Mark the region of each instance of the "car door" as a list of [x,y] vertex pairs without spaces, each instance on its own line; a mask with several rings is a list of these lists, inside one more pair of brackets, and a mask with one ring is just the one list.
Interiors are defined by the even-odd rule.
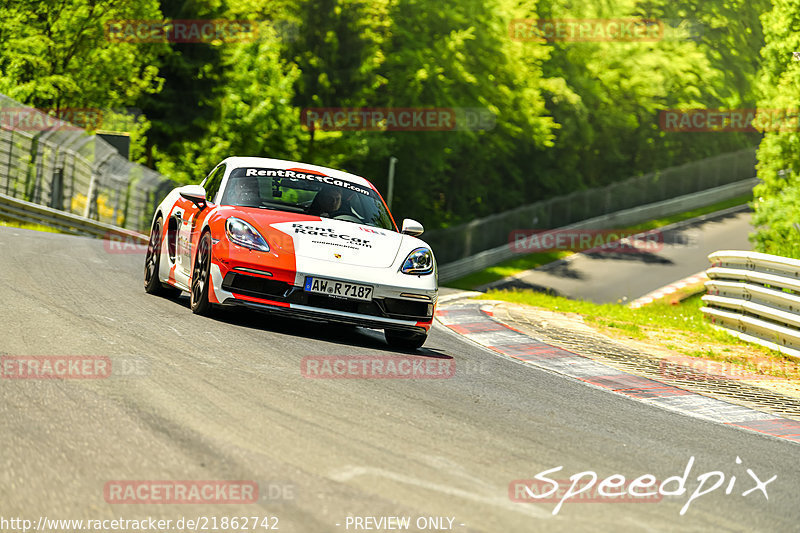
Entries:
[[202,223],[214,207],[214,202],[225,172],[225,164],[217,166],[202,183],[206,191],[206,205],[201,207],[190,201],[181,197],[178,202],[178,207],[180,219],[180,224],[178,229],[177,268],[185,277],[190,278],[194,250],[199,239],[199,229],[202,228]]

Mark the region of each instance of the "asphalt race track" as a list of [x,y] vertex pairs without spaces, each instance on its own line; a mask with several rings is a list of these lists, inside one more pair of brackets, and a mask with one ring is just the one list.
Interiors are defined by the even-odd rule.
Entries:
[[[146,295],[142,287],[143,253],[114,249],[103,241],[0,227],[0,356],[107,356],[113,361],[135,362],[136,372],[94,379],[0,379],[0,516],[57,519],[275,517],[281,532],[359,531],[347,517],[411,516],[411,531],[796,531],[800,522],[800,445],[677,414],[496,356],[437,325],[416,359],[455,362],[456,375],[447,379],[317,379],[301,375],[302,358],[313,356],[408,356],[389,350],[378,332],[283,319],[235,310],[207,319],[191,314],[186,296],[174,300]],[[594,470],[600,479],[619,473],[629,480],[651,473],[659,482],[683,474],[691,457],[695,457],[684,494],[655,501],[566,503],[553,515],[557,503],[519,503],[509,498],[509,484],[561,465],[564,469],[547,477],[562,481],[577,473]],[[258,483],[259,497],[255,503],[108,503],[107,484],[125,480],[248,480]],[[693,492],[708,490],[722,477],[719,488],[697,498],[680,514]],[[766,484],[767,497],[754,487],[753,474]]]
[[707,257],[710,253],[720,250],[751,250],[752,246],[747,237],[753,230],[750,212],[728,209],[722,214],[714,214],[677,224],[674,229],[654,232],[660,238],[658,249],[652,252],[641,253],[606,251],[575,254],[566,261],[559,261],[536,270],[530,270],[490,284],[491,288],[547,289],[563,296],[588,300],[598,303],[631,301],[672,282],[700,272],[710,267]]

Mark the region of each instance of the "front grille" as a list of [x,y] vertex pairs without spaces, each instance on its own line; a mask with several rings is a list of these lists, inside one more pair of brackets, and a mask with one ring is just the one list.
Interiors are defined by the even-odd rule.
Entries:
[[222,284],[222,289],[229,292],[234,292],[248,296],[264,298],[271,299],[269,298],[283,297],[291,287],[289,283],[233,272],[229,272],[225,277]]
[[306,296],[304,304],[309,306],[347,312],[376,316],[384,316],[379,307],[373,302],[350,300],[336,298],[324,295],[302,293]]
[[412,320],[431,320],[432,303],[392,298],[378,298],[372,301],[362,301],[332,297],[327,295],[310,293],[284,282],[257,277],[235,272],[229,272],[223,281],[222,289],[231,292],[248,296],[273,300],[331,310],[378,317]]

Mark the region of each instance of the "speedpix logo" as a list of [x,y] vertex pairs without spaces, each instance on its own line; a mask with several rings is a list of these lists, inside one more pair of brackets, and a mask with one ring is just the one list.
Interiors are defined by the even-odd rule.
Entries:
[[302,234],[325,237],[332,239],[339,239],[355,245],[362,246],[368,248],[372,247],[369,240],[363,239],[345,234],[338,233],[332,228],[313,226],[297,223],[293,223],[292,226],[295,234]]
[[[512,501],[532,503],[559,500],[552,513],[558,514],[564,503],[584,493],[589,493],[585,501],[611,501],[621,497],[620,501],[660,501],[661,497],[681,497],[688,493],[687,486],[696,457],[690,456],[682,475],[674,475],[660,482],[653,474],[645,474],[629,482],[623,475],[615,474],[600,480],[595,493],[589,492],[598,482],[598,475],[593,471],[578,472],[569,477],[570,487],[565,491],[560,490],[561,480],[552,479],[546,476],[562,470],[564,466],[559,466],[542,471],[534,476],[534,480],[514,480],[509,486],[509,496]],[[776,480],[777,475],[766,478],[743,466],[741,457],[736,456],[735,461],[737,475],[731,475],[724,489],[724,495],[739,494],[742,498],[755,493],[757,498],[759,493],[768,502],[767,485]],[[726,481],[726,475],[721,471],[711,471],[696,475],[697,485],[679,512],[681,516],[685,515],[691,504],[703,496],[722,488]],[[575,499],[576,504],[582,500]]]

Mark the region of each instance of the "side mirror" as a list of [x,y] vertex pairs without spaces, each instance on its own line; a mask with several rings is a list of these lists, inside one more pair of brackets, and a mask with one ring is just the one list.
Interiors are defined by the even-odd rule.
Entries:
[[201,210],[205,208],[206,204],[206,191],[201,185],[188,185],[181,188],[180,193],[181,197],[194,203]]
[[410,235],[415,236],[422,234],[424,231],[423,225],[415,220],[407,218],[403,220],[401,233]]

